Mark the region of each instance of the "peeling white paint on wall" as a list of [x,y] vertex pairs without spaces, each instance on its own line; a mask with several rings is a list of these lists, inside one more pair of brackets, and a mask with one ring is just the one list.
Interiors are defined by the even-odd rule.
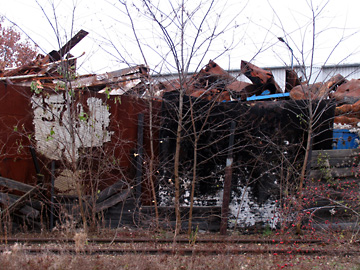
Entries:
[[248,227],[253,226],[258,223],[268,224],[271,228],[275,228],[279,220],[279,215],[275,200],[269,198],[266,202],[261,205],[258,204],[255,199],[251,194],[251,187],[245,187],[243,188],[239,188],[241,192],[239,196],[235,196],[230,203],[229,208],[230,209],[229,226],[232,227],[236,224],[240,227]]
[[[101,99],[93,97],[87,99],[87,103],[89,111],[85,112],[82,104],[78,103],[71,114],[64,92],[57,94],[52,94],[44,96],[38,95],[33,95],[31,100],[34,117],[33,122],[35,130],[36,149],[50,159],[56,160],[60,160],[64,158],[70,161],[78,159],[78,151],[80,147],[98,147],[111,140],[111,134],[108,130],[110,122],[110,113],[107,106],[103,103]],[[72,138],[74,138],[74,143],[72,143]]]
[[[262,204],[257,203],[257,198],[253,195],[251,187],[244,187],[240,186],[236,186],[237,192],[232,192],[231,199],[229,206],[229,215],[228,224],[229,228],[233,228],[236,223],[237,227],[244,228],[254,226],[258,224],[264,225],[266,224],[273,228],[275,228],[279,223],[280,219],[279,206],[275,199],[271,197]],[[206,194],[194,197],[194,206],[221,206],[223,199],[223,188],[221,188],[214,194]],[[159,198],[160,196],[159,205],[162,206],[169,206],[174,204],[174,186],[172,181],[167,183],[163,181],[160,181],[159,190]],[[187,189],[182,196],[182,206],[190,206],[190,193]],[[220,181],[222,184],[225,176],[220,176]],[[184,183],[188,182],[189,180],[180,179]],[[238,179],[239,183],[242,179]]]

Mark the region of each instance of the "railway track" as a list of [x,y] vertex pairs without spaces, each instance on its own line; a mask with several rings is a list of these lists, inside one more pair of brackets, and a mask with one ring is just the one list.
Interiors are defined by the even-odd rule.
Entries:
[[151,254],[155,255],[166,254],[189,255],[214,255],[223,254],[230,255],[253,254],[295,255],[333,255],[340,256],[360,255],[359,243],[335,245],[331,243],[315,239],[289,239],[285,240],[277,239],[246,239],[234,238],[212,239],[208,238],[198,239],[192,243],[187,239],[177,239],[161,238],[156,239],[150,238],[96,238],[88,239],[81,247],[77,246],[73,239],[61,238],[20,238],[0,238],[0,252],[10,252],[16,242],[21,251],[31,254],[47,253],[62,254],[75,254],[79,253],[88,255],[103,254],[111,254],[115,255],[126,254]]
[[[285,244],[298,243],[303,243],[301,244],[310,243],[314,244],[316,243],[321,244],[325,244],[325,241],[317,239],[288,239],[284,240],[280,239],[265,239],[261,238],[255,239],[229,238],[200,238],[195,241],[197,243],[217,243],[240,244],[256,244],[260,243],[269,244],[287,243]],[[136,237],[125,237],[123,238],[88,238],[87,241],[95,243],[175,243],[189,243],[189,238],[178,238],[174,240],[173,238],[158,238]],[[62,242],[71,243],[76,241],[71,238],[33,238],[13,237],[7,238],[0,238],[0,244],[5,242],[10,243],[54,243]]]

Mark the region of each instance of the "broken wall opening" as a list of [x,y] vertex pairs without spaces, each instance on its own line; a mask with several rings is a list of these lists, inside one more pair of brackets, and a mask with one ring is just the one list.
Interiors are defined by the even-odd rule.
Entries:
[[[181,203],[185,206],[190,204],[190,188],[193,169],[194,151],[194,131],[199,136],[197,156],[198,160],[194,206],[220,206],[222,197],[229,144],[231,121],[235,122],[233,153],[233,165],[230,209],[233,220],[240,214],[243,225],[253,225],[257,222],[265,222],[275,216],[275,201],[279,199],[282,182],[287,176],[290,167],[292,172],[289,181],[296,181],[298,174],[298,168],[302,164],[305,146],[305,138],[307,133],[305,120],[308,114],[308,101],[295,101],[291,100],[247,102],[218,102],[202,100],[184,96],[184,111],[188,112],[183,120],[183,127],[181,140],[180,169],[180,175],[182,186]],[[178,92],[169,92],[164,95],[162,111],[162,122],[160,134],[160,147],[161,177],[159,181],[159,195],[160,205],[173,205],[174,189],[173,161],[175,150],[177,119]],[[332,149],[332,129],[335,105],[329,100],[312,104],[318,109],[319,124],[314,127],[314,149]],[[192,106],[195,122],[195,131],[190,115],[190,106]],[[247,211],[252,214],[248,215],[242,214]]]

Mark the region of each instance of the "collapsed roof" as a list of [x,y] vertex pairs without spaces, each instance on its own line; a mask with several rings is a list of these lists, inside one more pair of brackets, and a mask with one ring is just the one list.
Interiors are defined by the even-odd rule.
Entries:
[[[89,34],[85,31],[81,30],[58,51],[53,50],[45,56],[39,55],[27,64],[19,67],[0,71],[0,80],[4,81],[9,84],[14,84],[22,86],[30,86],[36,81],[36,88],[63,90],[71,88],[80,90],[84,89],[112,95],[135,95],[139,97],[152,96],[162,97],[164,93],[183,89],[187,95],[207,100],[212,100],[218,102],[224,101],[239,100],[245,101],[252,96],[262,95],[265,91],[269,94],[283,93],[270,70],[260,68],[249,62],[241,61],[241,68],[240,73],[246,76],[251,82],[240,81],[211,60],[203,69],[191,76],[187,76],[181,83],[179,79],[156,81],[150,77],[148,67],[144,65],[139,65],[101,74],[94,74],[80,75],[76,74],[76,63],[78,58],[70,54],[70,50]],[[326,82],[311,84],[302,81],[294,70],[286,69],[286,82],[284,92],[290,92],[290,98],[295,100],[308,99],[323,99],[334,98],[339,105],[346,103],[352,104],[360,100],[360,80],[347,80],[339,73]],[[337,114],[336,123],[357,125],[360,121],[358,117],[360,106],[346,106],[336,110]]]

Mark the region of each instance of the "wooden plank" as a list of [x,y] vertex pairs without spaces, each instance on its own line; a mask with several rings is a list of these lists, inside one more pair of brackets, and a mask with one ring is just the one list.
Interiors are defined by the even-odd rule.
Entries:
[[[40,211],[39,212],[43,209],[44,203],[39,201],[40,200],[31,199],[30,197],[30,201],[29,199],[28,205],[36,210]],[[1,193],[0,191],[0,194],[5,194],[9,197],[15,200],[17,200],[21,197],[20,196],[8,193]]]
[[[330,180],[330,190],[326,191],[332,200],[315,198],[315,203],[312,205],[317,208],[315,216],[323,220],[328,219],[340,218],[345,221],[350,221],[351,215],[349,215],[338,205],[334,205],[331,200],[338,201],[342,201],[346,205],[347,200],[344,195],[342,188],[346,187],[347,192],[355,191],[359,189],[360,182],[358,178],[359,174],[359,161],[360,149],[347,149],[343,150],[329,150],[313,151],[313,156],[311,163],[310,178],[317,180],[322,179],[323,181]],[[329,210],[334,208],[336,206],[336,215],[334,216],[329,213]],[[333,221],[333,225],[337,223]]]
[[330,150],[313,150],[312,153],[314,157],[320,153],[324,155],[335,157],[343,157],[348,156],[359,155],[360,153],[360,149],[343,149],[339,150],[337,149],[334,149]]
[[93,76],[82,77],[74,81],[73,84],[77,89],[85,87],[102,87],[106,85],[122,83],[122,85],[130,83],[134,80],[145,78],[149,75],[146,67],[142,65],[137,66],[131,67],[112,72],[108,72],[104,74],[92,75]]
[[126,190],[118,193],[103,201],[99,203],[96,203],[95,210],[95,212],[99,212],[104,210],[108,208],[113,206],[118,203],[121,202],[125,201],[127,197],[128,197],[130,193],[130,189],[128,189]]
[[17,200],[10,205],[1,212],[0,216],[1,220],[5,214],[10,214],[22,207],[26,202],[28,200],[33,196],[38,193],[40,189],[38,188],[40,187],[36,186],[27,192]]
[[230,133],[229,144],[228,155],[226,160],[225,175],[224,185],[223,198],[222,204],[221,217],[220,234],[222,235],[226,235],[227,231],[228,221],[228,216],[230,199],[231,191],[232,173],[233,153],[234,136],[235,128],[235,121],[231,121],[231,128]]
[[[32,207],[28,205],[24,205],[23,207],[19,208],[19,212],[27,217],[34,219],[38,217],[40,214],[40,212]],[[0,191],[0,203],[1,203],[6,206],[14,203],[18,200],[17,196],[11,195],[12,194],[1,193]]]
[[312,225],[313,227],[314,228],[319,231],[324,231],[329,232],[337,230],[338,231],[342,231],[351,232],[349,231],[357,232],[358,230],[358,222],[333,222],[331,223],[326,223],[328,224],[322,223],[316,223]]
[[357,157],[340,157],[336,158],[323,156],[320,156],[320,157],[316,159],[314,157],[311,161],[311,168],[328,167],[351,167],[358,164],[358,162]]
[[360,153],[359,149],[347,149],[343,150],[322,150],[312,151],[312,155],[311,166],[312,168],[327,167],[350,167],[356,165],[359,161],[358,162]]
[[356,166],[358,163],[357,159],[353,158],[355,157],[334,158],[330,158],[322,157],[318,159],[311,159],[311,168],[331,167],[335,167],[339,168],[344,167],[349,167]]
[[333,178],[337,178],[352,177],[356,175],[356,171],[352,168],[351,167],[349,168],[330,168],[326,169],[326,168],[323,169],[311,170],[310,174],[310,178],[313,179],[319,179],[329,177]]
[[0,186],[6,187],[13,190],[18,190],[24,192],[28,192],[34,188],[34,186],[28,185],[14,180],[3,177],[0,176]]
[[112,185],[106,188],[99,193],[98,198],[96,202],[97,204],[103,201],[108,198],[117,193],[124,188],[125,184],[125,182],[121,180],[119,181],[118,181]]

